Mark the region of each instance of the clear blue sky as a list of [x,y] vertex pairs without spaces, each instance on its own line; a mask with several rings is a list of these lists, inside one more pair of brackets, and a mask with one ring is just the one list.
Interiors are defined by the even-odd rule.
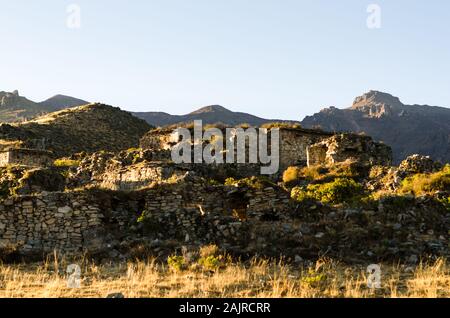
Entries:
[[[59,93],[106,103],[135,111],[164,111],[176,114],[187,113],[203,105],[219,104],[236,111],[243,111],[270,118],[300,119],[326,106],[348,107],[355,97],[371,89],[389,92],[410,103],[450,106],[450,1],[446,0],[370,0],[327,1],[323,0],[116,0],[38,0],[0,0],[0,90],[12,91],[17,88],[22,95],[38,101]],[[73,2],[81,7],[81,29],[66,28],[66,6]],[[367,29],[367,5],[378,3],[382,10],[381,29]]]

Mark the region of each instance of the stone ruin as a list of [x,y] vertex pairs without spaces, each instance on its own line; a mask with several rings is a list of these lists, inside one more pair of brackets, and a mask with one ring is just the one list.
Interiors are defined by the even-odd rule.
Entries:
[[[340,258],[344,257],[379,259],[394,257],[404,258],[428,252],[441,255],[448,254],[446,235],[449,221],[435,222],[442,219],[442,208],[429,199],[411,200],[402,212],[389,210],[389,205],[367,209],[325,206],[317,202],[301,204],[291,199],[289,191],[269,179],[257,186],[211,182],[211,176],[224,178],[232,176],[238,178],[258,175],[258,165],[231,165],[173,164],[170,160],[171,141],[169,131],[152,131],[141,139],[142,149],[124,151],[118,154],[101,152],[88,155],[80,160],[80,164],[69,172],[65,191],[41,192],[0,199],[0,253],[23,256],[42,255],[58,250],[66,254],[86,254],[107,258],[127,258],[137,247],[144,246],[163,259],[181,245],[192,247],[215,243],[222,249],[243,256],[254,255],[281,256],[308,258],[323,255]],[[331,164],[348,160],[359,160],[363,165],[389,164],[391,159],[390,147],[372,141],[370,137],[351,134],[333,134],[320,131],[283,127],[280,131],[280,152],[281,166]],[[395,243],[406,239],[407,243],[399,249]],[[146,222],[137,222],[144,215]]]
[[[260,175],[260,163],[230,164],[200,164],[192,163],[174,164],[171,159],[171,149],[175,144],[172,137],[172,130],[153,130],[146,134],[140,141],[141,149],[137,149],[130,152],[123,152],[118,155],[97,153],[83,159],[74,177],[74,185],[79,186],[84,186],[88,184],[104,189],[119,191],[135,191],[146,187],[153,183],[162,182],[170,178],[177,179],[189,172],[208,178],[212,176],[223,181],[228,177],[243,178]],[[363,166],[376,165],[390,165],[392,155],[389,147],[379,143],[375,143],[370,137],[351,134],[343,134],[337,135],[316,130],[296,128],[281,128],[280,133],[280,166],[279,173],[268,177],[275,181],[288,166],[325,165],[330,165],[348,160],[352,160]]]
[[[346,207],[336,208],[324,206],[318,203],[301,205],[291,199],[288,192],[273,183],[255,187],[211,184],[194,174],[187,174],[182,182],[126,193],[95,190],[85,191],[41,193],[8,198],[0,201],[0,252],[23,257],[37,257],[46,255],[56,250],[66,254],[83,254],[103,258],[123,259],[133,256],[132,251],[144,247],[163,260],[178,247],[185,246],[192,248],[213,243],[231,253],[245,257],[256,254],[277,257],[281,255],[307,259],[325,255],[346,260],[354,259],[376,261],[395,258],[407,259],[413,255],[429,254],[448,255],[446,236],[449,224],[443,217],[443,210],[429,199],[410,199],[402,211],[393,210],[387,201],[383,203],[383,207],[364,209]],[[144,215],[145,222],[137,222]]]
[[[291,166],[300,166],[329,165],[348,160],[353,160],[365,165],[389,165],[392,161],[392,151],[389,146],[375,142],[368,136],[349,133],[341,134],[336,134],[319,130],[311,129],[284,127],[280,127],[280,170],[282,171]],[[149,131],[141,140],[140,143],[141,148],[151,150],[169,150],[176,144],[172,136],[173,130],[165,129]],[[248,159],[248,148],[246,158]],[[226,144],[223,149],[226,151]]]
[[43,167],[51,165],[53,161],[52,159],[53,155],[50,151],[41,150],[37,149],[15,148],[11,148],[6,150],[0,151],[0,167],[4,167],[10,165],[18,165],[34,167]]
[[391,148],[383,144],[374,142],[371,137],[352,134],[337,134],[322,141],[309,146],[307,146],[307,166],[327,165],[331,165],[348,160],[358,162],[362,165],[380,165],[387,166],[391,164],[392,160],[392,153]]

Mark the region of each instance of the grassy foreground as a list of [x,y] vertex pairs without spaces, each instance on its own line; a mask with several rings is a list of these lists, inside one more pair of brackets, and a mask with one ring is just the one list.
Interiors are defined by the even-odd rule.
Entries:
[[37,264],[17,265],[0,265],[0,297],[4,298],[35,297],[54,298],[90,297],[103,298],[112,293],[121,293],[126,297],[229,297],[243,298],[266,297],[270,298],[277,297],[299,298],[312,297],[450,297],[450,268],[443,258],[429,264],[421,264],[415,267],[400,265],[382,265],[381,288],[373,290],[367,287],[366,266],[347,266],[328,259],[320,260],[308,267],[302,268],[273,261],[255,259],[246,263],[229,262],[219,270],[211,271],[196,267],[190,267],[184,270],[175,270],[167,265],[150,260],[146,262],[139,261],[117,264],[96,265],[85,261],[81,266],[81,288],[68,288],[66,271],[68,263],[54,261]]

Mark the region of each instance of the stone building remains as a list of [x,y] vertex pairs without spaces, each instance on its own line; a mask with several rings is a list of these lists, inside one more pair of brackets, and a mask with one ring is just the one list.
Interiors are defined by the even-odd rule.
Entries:
[[52,153],[48,151],[35,149],[15,148],[11,148],[0,152],[0,167],[4,167],[8,165],[20,165],[34,167],[49,166],[52,162]]
[[[280,130],[280,144],[279,148],[280,168],[281,172],[290,166],[302,166],[327,165],[345,161],[349,159],[358,161],[362,164],[390,164],[392,159],[392,152],[389,146],[375,142],[368,136],[349,133],[338,134],[312,129],[282,127]],[[173,130],[156,130],[148,132],[141,140],[140,145],[142,149],[157,150],[170,150],[176,143],[172,137]],[[224,142],[224,150],[227,151],[226,146]],[[248,147],[246,158],[248,159]]]

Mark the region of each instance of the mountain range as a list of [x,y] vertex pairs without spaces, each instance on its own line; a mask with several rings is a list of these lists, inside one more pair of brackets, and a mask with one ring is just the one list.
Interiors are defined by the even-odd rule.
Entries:
[[18,90],[11,92],[0,91],[0,122],[19,122],[27,120],[52,112],[67,108],[88,104],[88,102],[83,100],[63,95],[57,95],[41,102],[35,102],[28,99],[26,97],[20,96]]
[[384,142],[393,148],[394,162],[398,163],[407,156],[415,153],[430,156],[435,160],[450,162],[450,108],[424,105],[404,105],[399,98],[379,91],[371,91],[356,98],[350,108],[340,109],[333,107],[326,108],[311,116],[305,117],[301,124],[304,128],[320,128],[327,131],[340,132],[346,131],[358,133],[364,133],[371,136],[376,140]]
[[[173,115],[163,112],[132,112],[133,115],[146,121],[151,125],[156,127],[176,124],[190,122],[194,120],[202,120],[204,124],[212,124],[221,123],[234,126],[245,123],[254,126],[258,126],[265,123],[277,121],[284,122],[292,122],[290,121],[271,119],[266,119],[242,112],[233,112],[219,105],[213,105],[204,107],[185,115]],[[9,123],[20,122],[28,120],[53,112],[68,108],[89,104],[89,102],[81,99],[63,95],[57,95],[41,102],[34,102],[20,95],[17,90],[11,93],[7,92],[0,92],[0,122]]]
[[[375,140],[384,142],[393,148],[394,162],[398,163],[407,156],[416,153],[430,156],[434,159],[444,162],[450,162],[450,108],[424,105],[407,105],[402,103],[399,98],[389,94],[377,91],[371,91],[356,98],[350,107],[342,109],[334,107],[328,107],[313,115],[305,117],[300,123],[304,128],[319,128],[327,131],[363,133],[372,136]],[[257,126],[270,122],[289,122],[284,120],[266,119],[242,112],[233,112],[219,105],[210,105],[184,115],[173,115],[162,112],[135,112],[130,114],[146,121],[150,126],[164,126],[202,120],[204,124],[221,123],[232,126],[246,123],[253,126]],[[82,105],[87,105],[87,101],[69,96],[57,95],[42,102],[37,103],[19,95],[18,90],[11,93],[0,91],[0,122],[13,123],[28,121],[43,115]]]
[[157,126],[163,126],[189,122],[196,120],[202,120],[203,124],[212,124],[221,123],[232,126],[246,123],[252,126],[258,126],[270,122],[288,122],[284,120],[268,119],[261,118],[247,113],[231,111],[220,105],[211,105],[199,109],[186,115],[173,115],[162,112],[140,112],[132,113],[136,116],[147,121],[150,125]]

